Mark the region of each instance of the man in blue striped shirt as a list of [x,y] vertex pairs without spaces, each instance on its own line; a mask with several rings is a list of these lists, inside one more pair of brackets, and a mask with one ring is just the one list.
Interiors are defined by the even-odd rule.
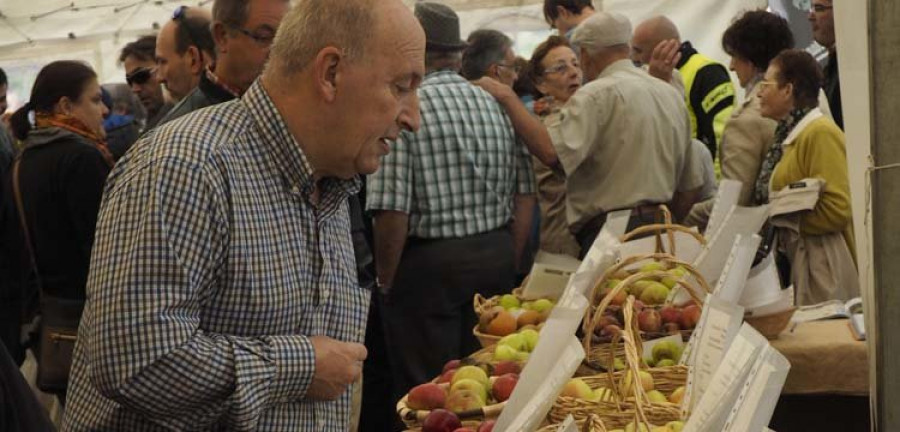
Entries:
[[[426,77],[418,92],[422,113],[422,129],[416,133],[404,133],[391,154],[385,157],[381,171],[369,177],[366,206],[374,212],[374,230],[377,274],[385,300],[384,313],[386,338],[391,350],[396,395],[400,395],[413,386],[435,377],[447,360],[471,354],[479,347],[471,331],[477,321],[472,308],[472,299],[475,293],[489,296],[510,291],[514,282],[515,255],[511,225],[522,221],[514,219],[520,198],[530,196],[532,205],[535,191],[530,157],[523,145],[518,144],[511,122],[497,101],[488,93],[466,81],[458,72],[464,43],[460,39],[456,14],[446,6],[422,1],[416,5],[416,13],[426,32]],[[521,231],[527,236],[528,227]]]
[[416,20],[400,0],[305,0],[284,17],[263,76],[240,98],[189,114],[158,128],[140,140],[109,176],[99,217],[87,290],[87,299],[75,349],[64,431],[238,430],[287,431],[347,431],[351,402],[349,386],[358,379],[367,351],[362,344],[370,293],[357,285],[346,197],[359,189],[357,175],[372,173],[401,130],[417,130],[419,121],[416,90],[424,72],[424,35]]

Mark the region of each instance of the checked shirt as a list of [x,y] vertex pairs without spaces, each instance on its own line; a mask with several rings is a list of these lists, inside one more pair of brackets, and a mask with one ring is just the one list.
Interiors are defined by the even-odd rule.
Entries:
[[526,148],[518,142],[510,121],[497,101],[486,92],[471,84],[455,72],[444,70],[429,74],[418,91],[421,113],[421,129],[415,133],[404,133],[383,159],[381,169],[369,177],[367,187],[367,209],[401,211],[410,215],[410,236],[425,238],[443,238],[464,237],[496,229],[508,223],[513,216],[513,197],[517,194],[533,194],[535,190],[531,160]]
[[[108,179],[99,216],[87,290],[88,297],[75,350],[64,430],[78,431],[235,430],[293,431],[346,431],[349,425],[350,392],[331,402],[304,399],[315,370],[315,353],[307,336],[324,335],[343,341],[363,342],[370,294],[357,286],[346,197],[358,189],[358,181],[324,180],[315,185],[310,165],[259,80],[242,98],[191,113],[149,133],[120,161]],[[320,191],[317,205],[311,199],[315,187]]]

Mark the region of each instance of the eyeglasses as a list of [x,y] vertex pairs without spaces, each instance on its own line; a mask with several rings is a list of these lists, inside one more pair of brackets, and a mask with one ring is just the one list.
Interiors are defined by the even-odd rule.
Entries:
[[517,74],[520,72],[521,68],[517,65],[514,64],[512,65],[501,63],[495,63],[500,67],[504,67],[512,70]]
[[812,4],[810,8],[810,12],[822,13],[829,10],[833,9],[833,6],[829,6],[821,4]]
[[142,67],[134,70],[131,74],[127,74],[125,78],[128,86],[138,85],[142,85],[148,81],[152,76],[154,72],[154,69],[146,67]]
[[178,28],[184,30],[190,41],[190,45],[195,47],[202,52],[203,50],[198,42],[199,38],[195,34],[191,27],[191,24],[187,21],[188,17],[187,18],[188,7],[182,5],[176,9],[171,20],[178,22]]
[[769,87],[776,86],[776,88],[779,84],[778,81],[772,80],[764,80],[766,79],[759,81],[758,86],[759,86],[761,90]]
[[560,63],[544,70],[543,75],[550,75],[554,74],[563,73],[567,71],[570,67],[578,70],[580,66],[576,63]]
[[255,33],[238,26],[230,24],[227,24],[229,28],[237,31],[261,45],[266,46],[271,45],[273,41],[275,36],[274,34],[264,33],[263,34]]

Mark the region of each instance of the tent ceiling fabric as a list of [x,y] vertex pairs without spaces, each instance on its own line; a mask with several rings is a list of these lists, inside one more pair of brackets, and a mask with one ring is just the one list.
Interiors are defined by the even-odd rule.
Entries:
[[[181,4],[211,8],[211,0],[0,0],[0,63],[21,62],[31,58],[70,58],[75,53],[94,52],[93,58],[81,58],[93,63],[104,80],[122,80],[120,69],[116,62],[120,48],[140,35],[152,33],[170,18],[173,10]],[[721,61],[727,61],[727,57],[721,51],[719,40],[723,31],[739,11],[767,6],[767,0],[594,0],[595,6],[623,13],[635,23],[654,15],[661,14],[669,16],[681,29],[683,38],[692,40],[700,50]],[[490,27],[507,32],[547,29],[542,12],[542,0],[441,0],[459,12],[463,36],[480,27]],[[402,0],[410,7],[416,0]]]

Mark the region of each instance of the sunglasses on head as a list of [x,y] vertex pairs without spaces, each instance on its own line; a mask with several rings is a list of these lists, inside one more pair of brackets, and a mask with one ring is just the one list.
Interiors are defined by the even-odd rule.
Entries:
[[130,74],[126,75],[126,83],[130,86],[137,84],[137,85],[141,85],[145,83],[152,77],[153,73],[153,69],[145,67],[142,67],[137,69]]

